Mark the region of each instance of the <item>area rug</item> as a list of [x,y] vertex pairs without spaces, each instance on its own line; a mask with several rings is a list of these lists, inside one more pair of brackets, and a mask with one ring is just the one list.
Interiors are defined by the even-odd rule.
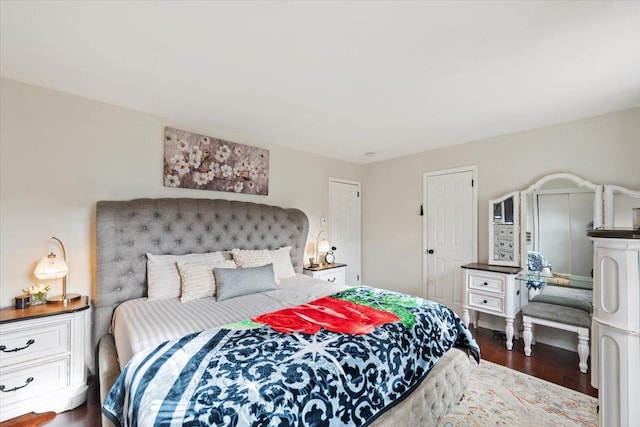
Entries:
[[479,366],[474,363],[470,376],[470,383],[461,402],[452,409],[450,413],[441,420],[439,426],[444,427],[495,426],[520,426],[524,427],[543,426],[597,426],[597,399],[552,383],[516,371],[487,361],[482,361]]

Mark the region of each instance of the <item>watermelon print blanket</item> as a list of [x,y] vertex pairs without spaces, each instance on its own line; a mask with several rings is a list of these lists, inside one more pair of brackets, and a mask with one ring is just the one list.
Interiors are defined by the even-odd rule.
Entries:
[[103,405],[102,412],[118,426],[365,426],[416,388],[444,353],[454,346],[466,347],[479,363],[479,347],[464,323],[447,307],[424,299],[374,288],[358,287],[294,307],[262,315],[223,327],[210,329],[167,342],[134,356],[117,379]]

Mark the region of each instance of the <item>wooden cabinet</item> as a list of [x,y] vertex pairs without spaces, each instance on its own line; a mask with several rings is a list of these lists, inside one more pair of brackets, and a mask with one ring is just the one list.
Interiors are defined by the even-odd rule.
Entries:
[[40,412],[51,411],[60,412],[77,407],[85,401],[87,392],[85,358],[86,342],[85,324],[89,306],[87,297],[83,297],[80,301],[65,305],[45,305],[18,310],[10,308],[0,309],[0,389],[2,393],[0,401],[0,421],[30,412]]
[[477,327],[476,313],[481,312],[505,318],[506,347],[509,351],[513,348],[514,326],[514,320],[521,307],[521,299],[520,284],[514,277],[522,270],[517,267],[504,267],[473,263],[461,266],[465,271],[465,290],[463,312],[463,321],[468,325],[473,324]]
[[346,264],[335,264],[324,264],[318,267],[306,268],[303,270],[304,274],[311,276],[318,279],[341,285],[346,285]]
[[614,426],[621,427],[636,425],[640,417],[640,406],[636,403],[640,392],[640,230],[616,230],[595,230],[588,233],[594,242],[594,264],[593,297],[594,309],[592,321],[592,385],[599,389],[600,425],[606,427]]

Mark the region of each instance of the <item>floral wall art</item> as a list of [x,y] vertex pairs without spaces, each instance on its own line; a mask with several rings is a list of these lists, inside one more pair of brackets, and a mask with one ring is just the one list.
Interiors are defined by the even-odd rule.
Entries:
[[269,151],[264,149],[249,146],[177,129],[166,127],[165,132],[164,167],[164,186],[263,195],[268,195],[269,169]]

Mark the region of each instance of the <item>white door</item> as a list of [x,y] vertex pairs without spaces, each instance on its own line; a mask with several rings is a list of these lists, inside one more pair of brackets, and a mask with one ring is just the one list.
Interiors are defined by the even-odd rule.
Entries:
[[346,285],[353,285],[360,284],[361,270],[361,224],[360,183],[331,178],[329,203],[330,213],[330,230],[329,239],[330,245],[336,247],[335,254],[335,262],[347,264],[346,271]]
[[451,170],[425,173],[423,178],[424,192],[424,241],[425,245],[424,262],[425,268],[423,282],[426,286],[426,298],[443,304],[453,309],[460,316],[464,302],[464,274],[460,266],[477,260],[477,194],[475,185],[477,170],[476,166]]

